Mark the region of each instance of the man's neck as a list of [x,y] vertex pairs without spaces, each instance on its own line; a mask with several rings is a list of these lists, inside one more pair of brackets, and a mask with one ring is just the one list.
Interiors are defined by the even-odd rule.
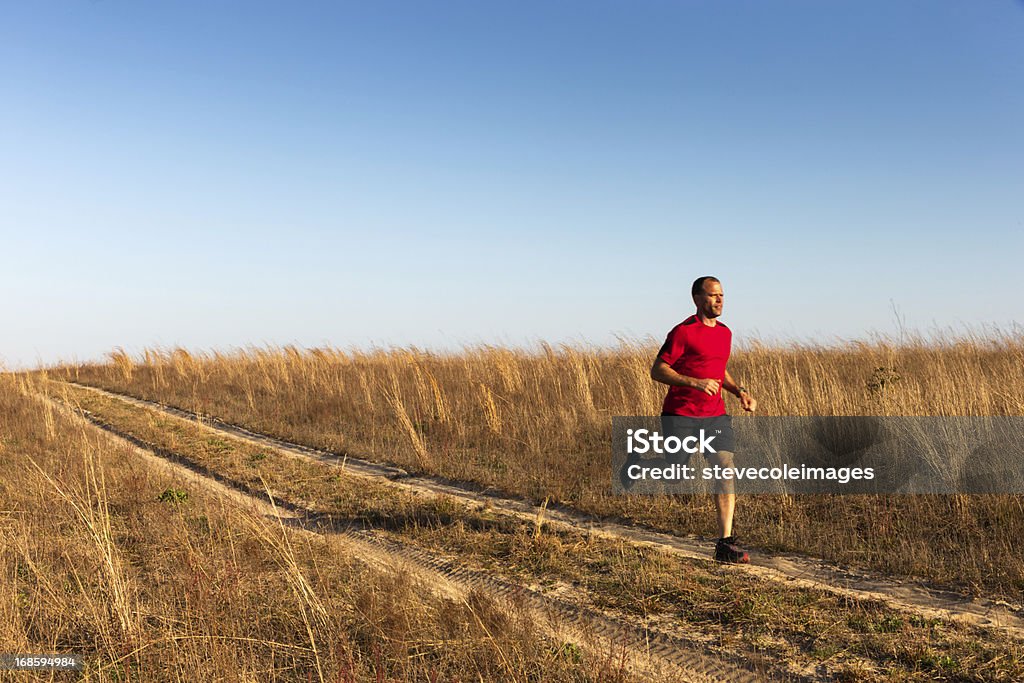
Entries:
[[714,318],[709,318],[705,316],[702,312],[698,311],[696,314],[697,319],[706,326],[713,327],[717,325],[717,320]]

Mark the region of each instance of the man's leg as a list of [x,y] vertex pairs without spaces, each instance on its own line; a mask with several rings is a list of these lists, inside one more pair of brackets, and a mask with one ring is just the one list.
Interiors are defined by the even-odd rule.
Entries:
[[[735,505],[735,485],[733,480],[723,480],[715,481],[714,495],[717,513],[717,524],[720,539],[732,536],[732,528]],[[717,465],[723,468],[732,468],[734,464],[734,453],[727,451],[720,451],[714,454],[709,453],[705,455],[709,465],[713,467]]]
[[[735,505],[735,482],[731,479],[722,479],[715,482],[714,495],[717,513],[717,523],[720,536],[716,544],[715,559],[722,562],[737,563],[749,563],[749,556],[747,552],[738,546],[732,534],[732,528]],[[732,468],[734,461],[734,453],[722,450],[716,453],[706,453],[705,457],[708,463],[713,467],[717,465],[723,468]]]

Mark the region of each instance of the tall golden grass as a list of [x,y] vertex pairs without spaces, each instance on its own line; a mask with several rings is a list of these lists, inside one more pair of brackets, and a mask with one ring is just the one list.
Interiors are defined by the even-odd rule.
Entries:
[[[137,358],[117,350],[106,363],[53,368],[52,375],[187,408],[290,440],[385,461],[411,469],[475,483],[601,515],[625,518],[674,532],[712,535],[711,500],[620,497],[610,495],[609,449],[611,416],[658,414],[664,392],[648,376],[657,346],[653,341],[623,341],[615,349],[544,345],[532,350],[482,346],[445,354],[412,347],[370,351],[333,349],[259,348],[222,352],[150,349]],[[758,397],[761,415],[1023,415],[1024,397],[1014,388],[1024,385],[1024,340],[1009,333],[980,337],[860,341],[831,347],[752,343],[734,352],[729,371]],[[1024,587],[1024,568],[1018,550],[1024,543],[1021,501],[1013,496],[752,497],[740,502],[736,528],[748,541],[764,549],[788,549],[882,571],[914,575],[959,588],[1016,596]],[[730,412],[740,409],[729,397]]]
[[[129,448],[91,426],[51,408],[37,396],[46,389],[28,377],[0,374],[0,572],[0,652],[84,654],[89,680],[136,681],[266,680],[361,682],[485,680],[622,681],[628,677],[611,662],[593,658],[575,662],[558,654],[560,645],[538,635],[530,614],[476,595],[461,601],[438,596],[406,573],[384,573],[357,562],[330,540],[297,532],[188,485],[165,472],[151,470]],[[180,373],[171,366],[161,373],[169,385]],[[116,371],[129,378],[135,367],[122,362]],[[52,681],[67,677],[53,672]]]

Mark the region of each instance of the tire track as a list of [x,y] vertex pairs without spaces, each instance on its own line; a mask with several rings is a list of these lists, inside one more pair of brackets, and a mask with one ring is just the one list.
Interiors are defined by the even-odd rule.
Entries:
[[[411,475],[401,468],[310,447],[252,431],[243,427],[172,406],[67,381],[72,386],[195,422],[213,431],[223,433],[288,454],[340,467],[349,475],[388,481],[395,486],[430,496],[444,495],[532,521],[543,518],[544,523],[613,540],[622,540],[692,559],[710,561],[709,546],[694,537],[683,537],[603,520],[565,508],[542,508],[527,501],[486,489],[475,490],[466,484],[428,475]],[[975,599],[953,592],[934,589],[915,582],[901,581],[844,568],[819,560],[786,553],[766,554],[754,553],[748,566],[726,567],[730,571],[742,571],[794,587],[817,589],[857,600],[881,602],[893,608],[914,612],[926,617],[950,620],[998,630],[1024,640],[1024,606],[999,600]]]
[[765,680],[810,681],[815,679],[748,661],[729,661],[699,641],[690,641],[653,627],[641,627],[622,618],[602,613],[579,602],[553,596],[482,571],[465,567],[430,551],[400,541],[373,529],[349,524],[339,526],[323,523],[322,515],[283,500],[268,501],[260,494],[194,463],[181,455],[147,442],[93,418],[90,413],[49,397],[37,396],[67,416],[101,430],[111,438],[128,446],[154,469],[177,477],[259,515],[276,521],[300,533],[326,537],[341,542],[353,555],[374,568],[386,571],[407,570],[430,586],[435,594],[463,602],[474,591],[526,610],[537,624],[560,642],[580,642],[592,653],[622,657],[628,669],[651,680],[685,683],[754,683]]

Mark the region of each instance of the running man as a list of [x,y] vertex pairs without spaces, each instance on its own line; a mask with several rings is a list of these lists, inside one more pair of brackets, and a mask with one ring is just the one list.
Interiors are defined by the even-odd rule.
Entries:
[[[731,419],[726,413],[722,388],[738,397],[744,410],[754,413],[758,403],[747,389],[739,385],[731,376],[726,368],[731,349],[732,331],[717,319],[722,313],[724,296],[720,281],[713,276],[703,276],[694,281],[691,291],[697,311],[670,331],[651,369],[651,378],[669,386],[662,410],[663,434],[688,433],[701,428],[708,432],[717,433],[715,453],[707,452],[703,454],[709,466],[732,467],[735,447]],[[720,562],[749,563],[749,554],[739,546],[732,532],[735,497],[734,481],[716,479],[715,486],[718,532],[714,558]]]

